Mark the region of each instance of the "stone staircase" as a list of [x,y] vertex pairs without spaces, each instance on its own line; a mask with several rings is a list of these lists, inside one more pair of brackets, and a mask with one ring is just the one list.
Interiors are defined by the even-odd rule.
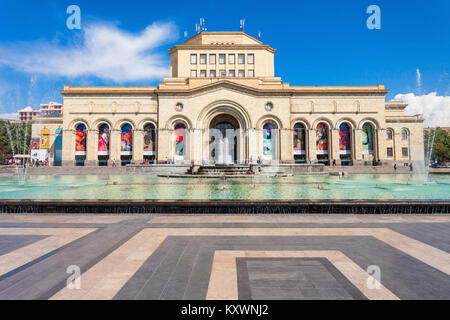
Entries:
[[246,165],[193,165],[188,171],[187,173],[192,175],[205,176],[245,176],[255,174],[258,172],[254,170],[258,169],[256,166]]

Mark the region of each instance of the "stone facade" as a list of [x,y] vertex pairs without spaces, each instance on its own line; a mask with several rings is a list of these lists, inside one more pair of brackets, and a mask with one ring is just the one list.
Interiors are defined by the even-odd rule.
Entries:
[[[396,161],[400,162],[423,161],[423,115],[404,116],[405,103],[384,101],[387,91],[384,85],[366,86],[292,86],[274,75],[274,55],[276,50],[241,32],[203,32],[169,50],[171,57],[171,76],[156,87],[79,87],[65,86],[61,92],[64,98],[63,133],[63,165],[73,165],[77,158],[80,165],[99,165],[99,127],[107,128],[109,140],[106,152],[101,153],[108,164],[126,158],[127,163],[140,163],[146,159],[154,163],[174,162],[179,164],[233,163],[287,163],[318,162],[356,165],[379,160],[383,163]],[[86,147],[76,150],[76,134],[83,135]],[[132,146],[124,146],[122,130],[132,138]],[[217,137],[211,129],[222,134]],[[76,133],[77,125],[83,132]]]

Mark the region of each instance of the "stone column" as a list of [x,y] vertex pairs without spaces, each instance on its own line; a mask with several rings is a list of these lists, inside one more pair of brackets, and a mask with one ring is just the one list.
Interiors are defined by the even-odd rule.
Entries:
[[96,166],[98,161],[98,130],[88,130],[87,137],[87,143],[86,160],[85,165],[88,166]]
[[172,148],[171,145],[173,141],[172,135],[173,131],[168,129],[158,129],[158,136],[157,134],[158,142],[157,158],[158,162],[164,163],[167,160],[171,160],[171,152]]
[[331,142],[330,144],[331,150],[329,150],[330,156],[330,165],[332,164],[333,160],[336,160],[336,164],[340,164],[339,144],[339,130],[337,129],[332,129],[331,131],[330,129],[331,137]]
[[203,130],[201,129],[193,129],[192,137],[192,141],[195,146],[192,153],[193,156],[192,159],[196,165],[200,165],[202,164],[202,160],[204,160],[202,155],[204,146],[203,143]]
[[281,129],[280,131],[279,129],[280,135],[280,147],[279,149],[281,154],[280,155],[280,160],[289,162],[293,161],[293,151],[291,140],[291,133],[289,129]]
[[133,134],[133,155],[132,159],[133,163],[139,164],[142,163],[143,159],[143,130],[135,130]]
[[360,129],[355,129],[354,132],[354,164],[357,165],[361,165],[363,164],[362,153],[362,130]]
[[[252,159],[252,163],[256,163],[258,159],[258,143],[259,145],[258,136],[258,131],[252,128],[249,128],[246,134],[248,137],[247,142],[248,140],[248,161],[250,161],[250,157]],[[245,138],[245,133],[244,135],[244,140]],[[240,160],[244,160],[246,159],[242,159]]]
[[72,130],[63,130],[63,138],[62,159],[62,165],[65,166],[73,166],[75,163],[75,132]]
[[308,153],[307,151],[308,156],[307,160],[309,163],[309,159],[312,159],[313,163],[316,162],[317,162],[316,147],[316,130],[314,129],[309,129],[308,135],[308,139],[309,143],[308,144]]
[[110,152],[109,159],[110,163],[107,165],[111,165],[113,160],[115,160],[117,166],[120,166],[120,131],[118,130],[114,130],[114,129],[110,131],[110,147],[109,154]]

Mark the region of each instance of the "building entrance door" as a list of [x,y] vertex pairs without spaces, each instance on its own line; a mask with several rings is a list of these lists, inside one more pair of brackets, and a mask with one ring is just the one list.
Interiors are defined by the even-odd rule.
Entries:
[[210,129],[210,157],[211,161],[215,164],[223,164],[228,165],[233,164],[237,162],[237,135],[236,137],[237,130],[231,123],[227,122],[220,122]]

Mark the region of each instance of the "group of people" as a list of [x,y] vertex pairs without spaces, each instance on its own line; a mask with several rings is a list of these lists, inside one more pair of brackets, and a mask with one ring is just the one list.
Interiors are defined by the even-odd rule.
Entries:
[[48,166],[48,160],[44,160],[44,161],[36,159],[32,159],[29,161],[22,161],[22,159],[16,159],[12,158],[8,161],[8,165],[15,166],[28,166],[35,167],[44,166]]

